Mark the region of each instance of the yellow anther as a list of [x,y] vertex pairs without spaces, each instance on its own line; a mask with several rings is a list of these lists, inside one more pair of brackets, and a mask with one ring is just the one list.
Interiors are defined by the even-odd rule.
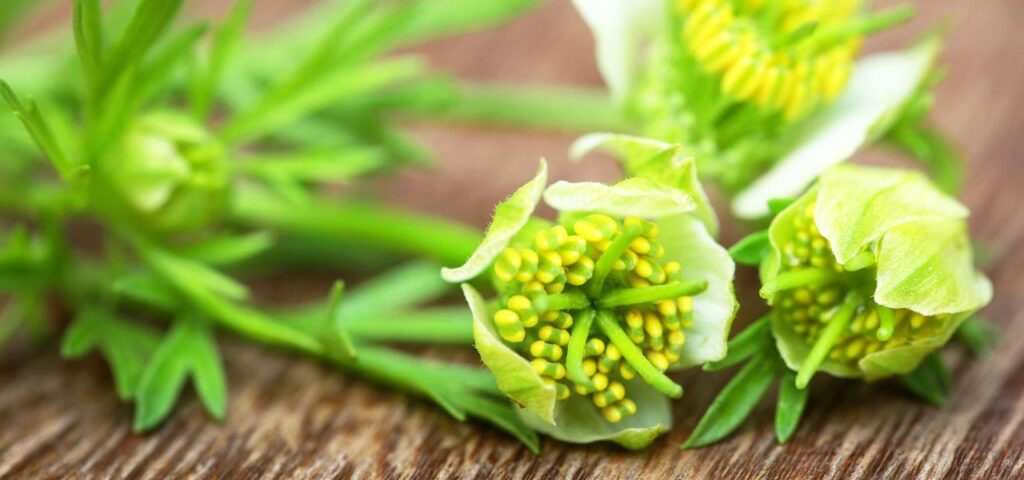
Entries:
[[657,308],[659,313],[664,316],[671,316],[676,315],[678,311],[676,302],[671,300],[663,300],[657,303]]
[[567,230],[561,226],[557,226],[539,231],[535,236],[535,242],[538,247],[543,250],[553,250],[557,249],[565,242],[569,235]]
[[925,322],[925,318],[922,314],[914,313],[910,318],[910,322],[911,328],[916,329],[920,328]]
[[575,233],[581,236],[589,242],[595,243],[610,240],[619,230],[618,224],[615,220],[608,216],[599,214],[594,214],[586,217],[575,222],[573,226]]
[[644,279],[649,279],[653,274],[654,268],[654,264],[647,259],[643,258],[638,261],[636,266],[633,271],[636,275]]
[[635,370],[632,367],[625,363],[621,363],[619,369],[619,373],[621,377],[625,380],[630,380],[634,378],[636,374]]
[[567,329],[571,327],[573,323],[573,318],[569,313],[562,311],[556,312],[545,312],[545,320],[553,326],[560,329]]
[[597,363],[592,359],[585,359],[582,363],[583,370],[587,377],[593,377],[597,371]]
[[612,406],[609,406],[602,409],[602,414],[606,421],[610,423],[617,423],[621,421],[623,417],[622,413],[616,408]]
[[505,340],[509,342],[516,343],[523,341],[525,338],[525,330],[518,316],[514,311],[503,309],[496,312],[494,316],[494,320],[495,326],[500,336]]
[[553,361],[559,361],[562,357],[563,352],[562,348],[558,345],[550,343],[547,343],[541,340],[536,340],[530,346],[530,352],[534,357],[543,358]]
[[539,265],[539,257],[536,252],[530,249],[519,249],[518,253],[521,258],[521,266],[518,272],[515,276],[515,280],[523,283],[528,282],[533,279],[533,276],[536,272]]
[[554,387],[556,391],[556,398],[559,400],[564,400],[568,398],[571,394],[569,388],[565,385],[551,378],[547,377],[541,377],[543,382],[547,385]]
[[644,329],[648,336],[653,337],[661,337],[663,334],[663,330],[661,320],[657,315],[651,312],[649,312],[644,315]]
[[559,380],[564,378],[566,372],[563,364],[551,362],[542,358],[536,358],[531,361],[531,364],[536,373],[540,375],[550,377]]
[[669,333],[668,338],[669,345],[674,348],[683,346],[686,340],[686,336],[684,332],[679,330],[677,330]]
[[550,283],[545,285],[544,289],[547,293],[551,294],[555,294],[562,293],[565,288],[565,284],[560,282]]
[[647,359],[657,368],[662,371],[667,370],[669,365],[669,361],[663,353],[658,351],[650,351],[646,353]]
[[651,250],[651,242],[647,238],[643,237],[638,237],[632,241],[629,248],[635,253],[644,255],[648,254]]
[[521,291],[526,294],[533,294],[537,293],[546,292],[546,288],[544,284],[539,281],[533,280],[535,281],[530,281],[524,284]]
[[585,345],[584,352],[584,356],[590,357],[591,356],[595,356],[603,354],[605,350],[605,342],[598,338],[594,337],[589,339]]
[[681,272],[682,267],[680,263],[675,261],[670,261],[665,264],[663,268],[666,274],[669,278],[678,279],[677,274]]
[[607,388],[600,392],[593,395],[592,399],[595,405],[599,407],[604,407],[612,403],[619,401],[625,397],[625,389],[623,385],[615,380],[609,383]]
[[845,354],[847,358],[852,359],[858,358],[864,349],[865,345],[864,341],[860,339],[855,339],[848,344],[845,350]]
[[510,297],[507,304],[510,309],[520,313],[530,310],[532,306],[532,302],[526,296],[520,295],[515,295]]
[[626,313],[625,317],[627,329],[626,330],[628,335],[633,342],[639,344],[645,339],[643,329],[645,323],[644,314],[639,311],[634,309],[630,309]]
[[512,248],[505,248],[495,261],[494,269],[496,277],[503,282],[509,282],[514,280],[517,275],[522,264],[522,259],[516,249]]
[[647,280],[638,276],[632,272],[628,272],[625,276],[627,283],[633,288],[637,288],[648,287],[652,284]]
[[570,335],[568,331],[555,328],[549,325],[545,325],[540,328],[538,332],[538,337],[547,342],[562,346],[568,345]]
[[596,373],[591,376],[591,381],[595,387],[597,391],[603,391],[608,385],[609,381],[607,376],[603,373]]
[[811,294],[809,290],[805,288],[801,288],[794,292],[793,297],[798,303],[804,304],[808,304],[812,303],[812,298]]
[[531,312],[527,314],[522,316],[521,315],[521,319],[522,325],[526,328],[532,328],[536,326],[539,322],[539,316],[535,313]]
[[566,269],[566,277],[568,284],[576,286],[580,286],[586,283],[593,276],[594,268],[594,261],[589,257],[584,256],[579,258],[579,260]]
[[602,416],[610,423],[617,423],[625,417],[635,414],[637,410],[635,402],[627,399],[623,399],[616,403],[602,408]]

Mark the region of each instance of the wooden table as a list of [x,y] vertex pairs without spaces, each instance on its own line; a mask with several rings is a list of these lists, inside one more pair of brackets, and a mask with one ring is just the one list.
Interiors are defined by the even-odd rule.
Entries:
[[[732,439],[710,448],[683,452],[678,447],[731,373],[678,375],[688,394],[675,404],[675,428],[644,452],[630,453],[608,445],[573,446],[545,440],[541,455],[534,455],[517,442],[485,424],[455,422],[430,403],[398,395],[309,361],[228,338],[221,342],[230,380],[230,410],[225,422],[210,422],[191,393],[162,428],[145,437],[131,434],[131,407],[117,400],[107,369],[96,358],[70,363],[59,360],[56,346],[7,348],[0,357],[0,477],[121,477],[218,476],[555,478],[782,477],[954,477],[1007,478],[1024,476],[1024,216],[1024,31],[1024,2],[1013,0],[978,2],[920,2],[918,21],[871,42],[872,49],[902,45],[935,21],[948,18],[953,24],[942,60],[951,73],[939,89],[933,119],[961,145],[969,163],[965,201],[972,208],[972,233],[1002,256],[988,272],[996,286],[995,298],[985,313],[1005,330],[1001,344],[984,360],[972,361],[958,348],[949,349],[957,383],[946,407],[937,410],[914,400],[893,384],[867,385],[829,380],[815,383],[805,419],[789,445],[777,446],[771,431],[772,406],[765,401]],[[382,182],[379,189],[396,204],[432,211],[483,227],[494,204],[530,175],[541,155],[551,160],[553,178],[612,180],[617,173],[611,161],[569,166],[565,153],[572,136],[431,125],[413,127],[438,153],[438,168]],[[440,42],[422,49],[439,65],[471,79],[601,85],[592,58],[590,35],[566,0],[552,0],[547,7],[498,30]],[[743,296],[742,323],[759,313],[752,272],[743,271],[739,283]],[[323,281],[296,279],[285,286],[296,293],[311,285],[325,292]],[[895,161],[885,153],[871,152],[859,160],[874,162]],[[724,234],[727,245],[740,235],[734,228]],[[264,2],[261,12],[284,8]]]

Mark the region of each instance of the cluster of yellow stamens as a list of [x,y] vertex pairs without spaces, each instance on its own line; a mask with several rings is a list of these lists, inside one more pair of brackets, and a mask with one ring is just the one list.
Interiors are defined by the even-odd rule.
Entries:
[[[587,330],[582,358],[582,378],[570,379],[566,359],[572,328],[582,315],[594,315],[604,292],[672,284],[681,281],[682,266],[675,261],[662,262],[666,250],[656,239],[659,230],[656,224],[634,217],[618,220],[606,215],[594,214],[582,218],[567,226],[556,226],[540,230],[530,245],[506,248],[495,262],[494,271],[501,295],[501,305],[493,317],[496,330],[502,339],[530,361],[536,372],[556,390],[558,399],[563,400],[574,394],[588,396],[607,421],[614,423],[636,412],[637,405],[627,397],[625,382],[637,377],[637,372],[617,345],[599,329]],[[612,313],[631,343],[640,349],[648,363],[663,372],[679,358],[686,339],[684,330],[693,323],[692,296],[678,296],[634,304],[599,307]],[[554,305],[553,298],[581,298],[582,304]]]
[[798,119],[813,111],[818,106],[834,99],[842,90],[850,76],[854,59],[861,44],[861,35],[849,27],[859,12],[861,5],[859,0],[816,1],[812,0],[679,0],[676,5],[683,18],[681,37],[686,49],[707,74],[720,76],[720,89],[733,100],[754,103],[766,111],[779,112],[788,120]]
[[[832,272],[832,276],[818,276],[819,281],[780,291],[776,300],[776,315],[792,324],[794,331],[803,336],[809,344],[815,344],[846,299],[849,292],[854,289],[864,290],[864,278],[872,278],[873,272],[848,271],[836,262],[828,242],[818,230],[814,220],[814,202],[810,202],[793,220],[794,236],[782,247],[783,259],[782,272]],[[863,356],[904,345],[915,339],[934,335],[942,329],[949,315],[927,316],[905,309],[889,310],[875,304],[870,298],[872,284],[860,301],[846,327],[834,342],[827,358],[837,362],[848,362],[853,368]]]

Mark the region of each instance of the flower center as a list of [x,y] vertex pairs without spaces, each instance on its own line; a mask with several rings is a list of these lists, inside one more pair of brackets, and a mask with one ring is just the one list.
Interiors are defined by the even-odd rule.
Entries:
[[796,120],[813,111],[816,107],[833,99],[841,92],[849,78],[864,28],[853,22],[860,8],[860,0],[821,1],[799,0],[681,0],[676,4],[683,17],[681,37],[686,49],[706,74],[718,76],[721,90],[735,101],[749,102],[769,111],[782,113],[787,120]]
[[[588,396],[607,421],[614,423],[636,412],[637,406],[628,396],[624,383],[638,376],[665,393],[676,396],[682,392],[661,373],[680,358],[686,338],[684,331],[693,325],[692,296],[706,289],[706,283],[682,280],[682,265],[674,261],[664,261],[665,249],[657,240],[658,228],[656,224],[634,217],[619,220],[606,215],[594,214],[577,220],[569,227],[557,226],[540,230],[528,246],[506,248],[496,260],[494,272],[501,295],[500,308],[494,315],[494,323],[501,339],[530,361],[536,372],[555,389],[559,401],[574,394]],[[595,320],[598,328],[590,329]]]
[[[824,351],[828,359],[856,368],[858,361],[867,355],[905,345],[917,339],[932,336],[940,332],[949,315],[926,316],[904,309],[893,310],[877,304],[870,298],[875,286],[875,268],[868,263],[862,269],[848,270],[836,262],[828,242],[817,229],[814,218],[815,203],[811,202],[795,216],[792,224],[794,235],[783,247],[783,268],[775,283],[781,287],[774,301],[774,314],[790,324],[795,332],[802,336],[808,344],[816,345],[832,334],[830,349]],[[834,325],[837,320],[845,323],[840,329]],[[849,313],[842,315],[845,306]],[[847,264],[859,263],[856,259]]]

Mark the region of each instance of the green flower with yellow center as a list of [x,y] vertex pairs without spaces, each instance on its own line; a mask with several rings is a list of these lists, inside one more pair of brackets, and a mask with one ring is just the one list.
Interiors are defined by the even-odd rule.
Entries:
[[[806,399],[808,383],[817,372],[872,381],[899,375],[912,391],[931,401],[942,397],[950,376],[936,353],[974,312],[988,303],[993,291],[987,278],[975,270],[966,224],[967,208],[941,191],[919,173],[894,169],[840,165],[827,170],[813,188],[777,213],[767,231],[753,234],[730,251],[739,262],[759,265],[762,283],[761,294],[771,307],[770,313],[732,340],[728,358],[707,368],[722,368],[747,360],[747,364],[719,396],[687,442],[689,446],[707,445],[727,435],[750,411],[774,379],[781,377],[777,427],[778,440],[784,441],[794,432]],[[738,420],[729,429],[713,428],[725,405],[734,405],[742,391],[741,408],[727,416]]]
[[[960,183],[955,152],[923,119],[932,102],[930,90],[939,77],[934,67],[940,41],[932,34],[908,49],[857,57],[866,36],[906,21],[914,13],[907,5],[873,12],[860,0],[574,0],[575,5],[593,33],[599,67],[613,99],[637,134],[682,145],[697,159],[702,173],[733,197],[732,211],[743,218],[768,217],[767,200],[800,195],[822,171],[851,157],[858,150],[883,138],[901,147],[923,163],[950,191]],[[679,174],[667,163],[637,165],[624,158],[626,173],[669,183]]]
[[[682,388],[665,375],[668,371],[724,358],[725,342],[736,307],[732,289],[733,262],[708,232],[716,226],[699,218],[710,209],[693,175],[694,195],[644,179],[629,179],[614,185],[558,182],[546,188],[546,168],[543,164],[538,176],[499,206],[483,243],[465,265],[442,272],[446,280],[463,283],[488,272],[497,297],[489,303],[469,283],[462,286],[474,315],[474,339],[482,360],[494,374],[499,388],[519,406],[522,419],[537,430],[568,442],[613,441],[629,448],[643,448],[671,425],[668,399],[682,396]],[[531,215],[541,197],[561,214],[556,224]],[[627,140],[611,139],[604,147],[614,150]]]

